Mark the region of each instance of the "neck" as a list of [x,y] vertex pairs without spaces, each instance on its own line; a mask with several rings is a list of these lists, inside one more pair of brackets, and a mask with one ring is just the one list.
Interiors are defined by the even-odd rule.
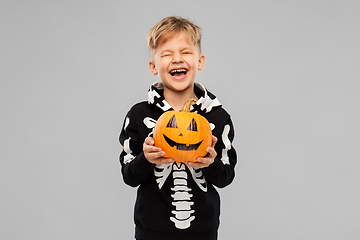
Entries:
[[196,95],[195,95],[193,87],[191,88],[190,88],[185,92],[178,92],[172,91],[168,89],[164,89],[164,96],[166,100],[174,110],[179,111],[180,111],[185,102],[192,98],[197,99]]

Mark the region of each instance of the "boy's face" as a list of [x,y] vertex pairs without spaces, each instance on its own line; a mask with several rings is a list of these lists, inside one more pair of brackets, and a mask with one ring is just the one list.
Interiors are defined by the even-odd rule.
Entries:
[[165,41],[160,41],[151,61],[149,63],[149,67],[152,73],[155,75],[159,74],[164,86],[164,88],[172,91],[179,92],[185,91],[190,88],[192,89],[197,72],[203,68],[205,61],[204,55],[200,54],[198,49],[189,39],[186,33],[182,32]]

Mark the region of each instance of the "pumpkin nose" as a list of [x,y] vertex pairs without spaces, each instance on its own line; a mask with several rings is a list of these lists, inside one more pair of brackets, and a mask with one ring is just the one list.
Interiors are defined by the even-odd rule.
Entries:
[[183,134],[181,132],[179,136],[181,136],[182,138]]

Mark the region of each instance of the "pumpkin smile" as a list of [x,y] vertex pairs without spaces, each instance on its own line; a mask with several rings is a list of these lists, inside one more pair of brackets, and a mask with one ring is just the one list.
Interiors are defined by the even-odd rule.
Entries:
[[174,141],[169,138],[164,134],[163,135],[167,143],[172,147],[176,146],[177,150],[188,151],[197,150],[199,146],[200,146],[203,141],[198,142],[200,143],[185,145],[187,144],[178,143]]

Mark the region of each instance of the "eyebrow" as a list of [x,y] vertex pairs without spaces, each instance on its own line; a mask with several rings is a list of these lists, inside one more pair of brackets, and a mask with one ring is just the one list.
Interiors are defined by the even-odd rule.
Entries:
[[[180,52],[185,51],[193,51],[193,49],[189,47],[185,47],[181,49],[180,48]],[[174,51],[170,50],[164,50],[160,52],[160,54],[167,53],[167,52],[171,53]]]
[[180,50],[181,52],[184,51],[193,51],[193,49],[188,47],[186,47]]
[[170,50],[164,50],[159,53],[162,54],[168,52],[172,53],[172,51]]

